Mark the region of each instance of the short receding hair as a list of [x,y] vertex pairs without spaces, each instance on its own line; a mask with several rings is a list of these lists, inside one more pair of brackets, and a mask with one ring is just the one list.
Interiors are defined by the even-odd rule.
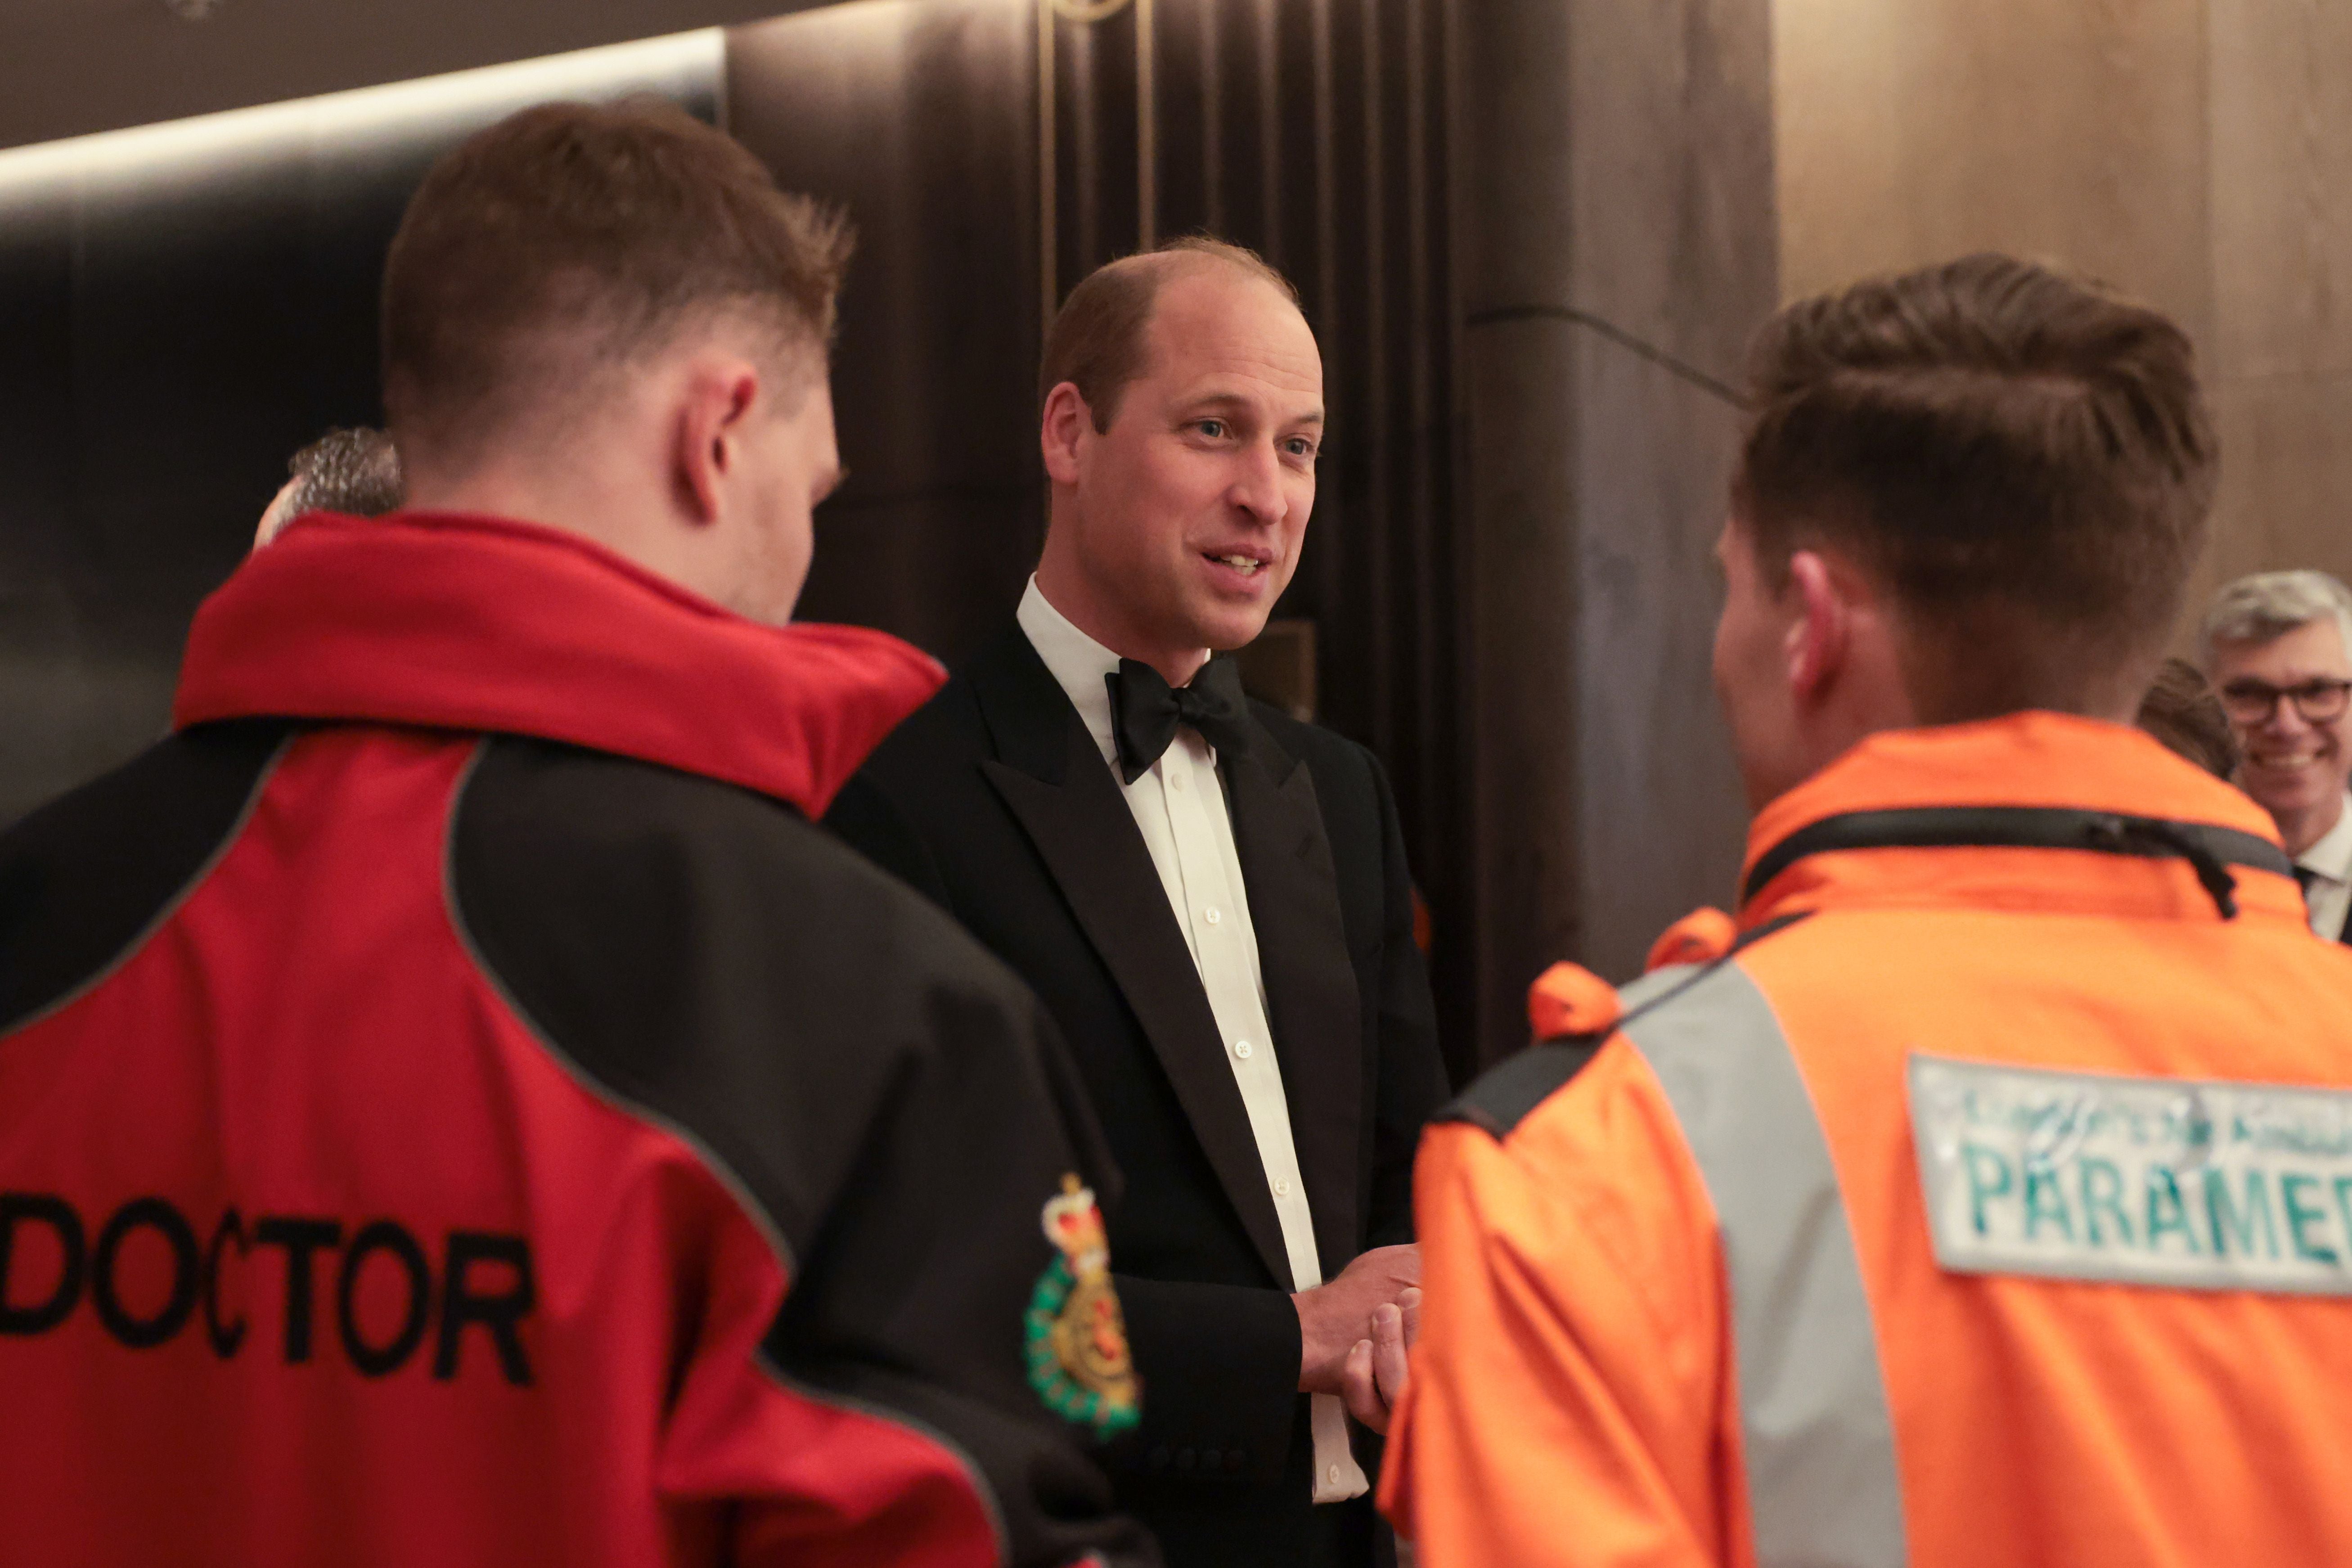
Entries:
[[1787,306],[1759,333],[1749,363],[1750,416],[1732,498],[1769,582],[1781,585],[1793,551],[1827,545],[1843,552],[1888,591],[1900,620],[1905,684],[1923,722],[1952,722],[2037,708],[2095,714],[2128,712],[2169,637],[2205,534],[2216,479],[2217,445],[2186,334],[2164,315],[2050,268],[1995,254],[1980,256],[1864,283]]
[[635,99],[616,105],[551,104],[524,110],[473,136],[434,165],[412,200],[388,253],[381,311],[383,396],[390,423],[411,461],[416,444],[448,451],[494,439],[523,415],[540,415],[602,384],[599,375],[665,349],[689,327],[733,312],[755,327],[780,375],[821,376],[835,325],[836,295],[853,242],[845,221],[811,199],[780,191],[758,158],[727,136],[661,100]]
[[1149,251],[1119,258],[1097,268],[1071,290],[1048,328],[1041,361],[1040,404],[1062,383],[1073,384],[1087,406],[1097,433],[1108,432],[1128,385],[1149,372],[1149,329],[1160,290],[1171,277],[1202,265],[1226,264],[1272,286],[1295,306],[1299,297],[1291,282],[1253,250],[1206,236],[1189,236]]
[[2236,579],[2220,590],[2201,622],[2198,637],[2200,662],[2208,672],[2213,669],[2216,647],[2222,643],[2264,643],[2318,620],[2333,616],[2347,654],[2352,654],[2352,590],[2333,575],[2312,569],[2257,573]]

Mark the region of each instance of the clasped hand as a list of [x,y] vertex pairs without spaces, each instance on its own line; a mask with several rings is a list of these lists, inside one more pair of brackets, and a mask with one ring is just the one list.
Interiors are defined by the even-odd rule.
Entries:
[[1418,1336],[1420,1257],[1416,1245],[1377,1247],[1356,1258],[1335,1280],[1292,1297],[1300,1318],[1302,1333],[1301,1392],[1339,1394],[1353,1418],[1376,1432],[1387,1431],[1389,1412],[1406,1383],[1406,1353]]

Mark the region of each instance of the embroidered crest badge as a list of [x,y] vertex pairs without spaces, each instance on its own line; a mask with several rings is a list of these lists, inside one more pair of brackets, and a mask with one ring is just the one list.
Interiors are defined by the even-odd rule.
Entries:
[[1073,1174],[1063,1177],[1063,1191],[1044,1205],[1042,1228],[1059,1253],[1038,1280],[1026,1313],[1024,1335],[1029,1383],[1049,1408],[1072,1423],[1090,1426],[1098,1442],[1134,1427],[1139,1420],[1139,1393],[1120,1308],[1109,1274],[1106,1228],[1093,1193]]

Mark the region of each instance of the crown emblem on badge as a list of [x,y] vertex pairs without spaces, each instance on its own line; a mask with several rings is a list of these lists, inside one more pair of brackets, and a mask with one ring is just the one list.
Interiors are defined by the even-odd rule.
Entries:
[[1037,1282],[1024,1321],[1029,1382],[1047,1407],[1075,1424],[1090,1426],[1099,1442],[1135,1426],[1140,1419],[1139,1392],[1120,1307],[1109,1277],[1107,1231],[1094,1194],[1073,1174],[1066,1174],[1061,1191],[1045,1204],[1040,1225],[1058,1254]]

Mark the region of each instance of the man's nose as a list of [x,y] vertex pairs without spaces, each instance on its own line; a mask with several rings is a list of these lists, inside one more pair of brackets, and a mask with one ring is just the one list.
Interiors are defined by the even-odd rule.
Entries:
[[1269,526],[1277,526],[1286,519],[1290,500],[1284,485],[1279,454],[1270,442],[1252,446],[1237,456],[1240,468],[1227,495],[1234,504],[1249,512],[1255,521]]
[[2280,738],[2294,738],[2309,731],[2313,727],[2304,717],[2291,696],[2282,693],[2275,700],[2271,713],[2262,727],[2266,732]]

